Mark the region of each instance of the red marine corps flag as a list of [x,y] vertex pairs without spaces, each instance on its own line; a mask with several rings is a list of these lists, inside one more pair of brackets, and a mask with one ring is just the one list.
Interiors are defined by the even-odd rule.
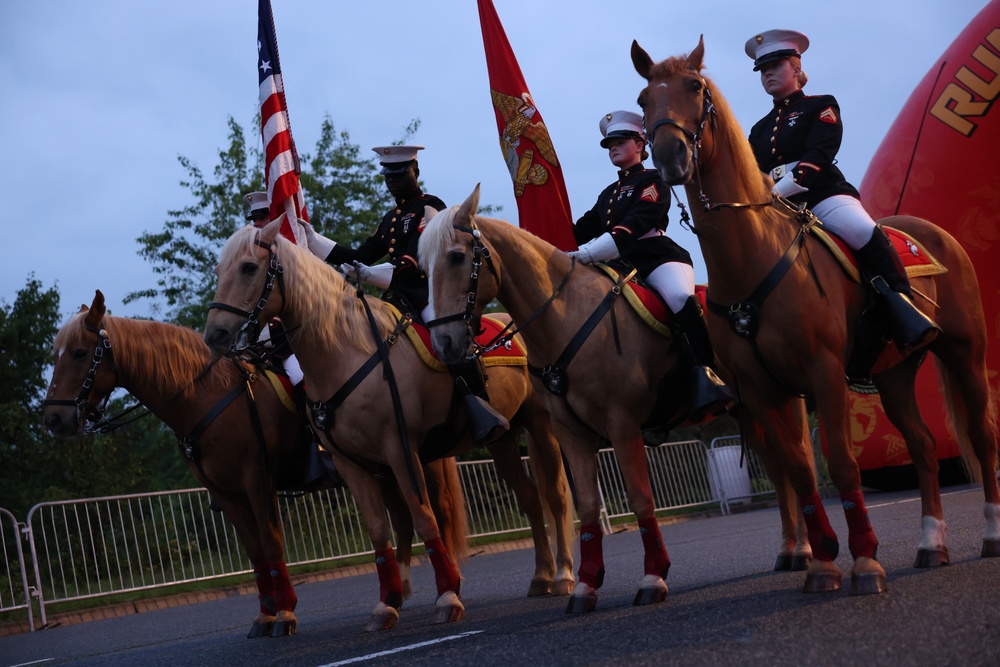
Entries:
[[561,169],[547,129],[534,103],[491,0],[478,0],[478,5],[492,98],[503,156],[512,178],[521,227],[565,251],[577,249],[573,233],[571,211]]
[[285,215],[280,231],[282,235],[300,245],[306,245],[303,231],[295,221],[296,217],[308,221],[308,216],[298,176],[300,172],[299,160],[291,133],[283,85],[270,0],[259,0],[257,49],[258,58],[259,99],[261,107],[261,130],[265,156],[265,175],[271,221]]

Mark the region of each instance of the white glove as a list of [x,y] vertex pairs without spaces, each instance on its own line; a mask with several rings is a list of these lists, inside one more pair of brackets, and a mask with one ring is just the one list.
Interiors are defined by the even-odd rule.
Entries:
[[297,219],[298,224],[303,228],[308,248],[314,255],[320,259],[325,260],[336,245],[336,242],[315,232],[312,224],[301,219]]
[[394,268],[392,264],[388,262],[370,266],[357,262],[353,263],[344,263],[340,265],[340,269],[345,275],[347,280],[353,284],[356,284],[359,277],[362,282],[383,289],[388,287],[392,279]]
[[578,250],[568,252],[567,254],[578,259],[577,260],[585,264],[592,264],[596,262],[603,262],[612,259],[618,258],[620,254],[615,241],[610,232],[605,233],[590,241],[580,246]]
[[788,198],[801,193],[808,192],[808,188],[801,186],[793,180],[792,173],[786,173],[785,176],[775,183],[772,189],[773,194],[784,198]]

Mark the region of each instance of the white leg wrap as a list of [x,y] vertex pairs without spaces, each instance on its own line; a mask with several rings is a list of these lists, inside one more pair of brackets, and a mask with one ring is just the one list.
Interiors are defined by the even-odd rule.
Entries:
[[984,540],[991,540],[1000,539],[1000,504],[991,504],[987,503],[984,507],[984,516],[986,520],[986,524],[984,532]]
[[932,516],[923,516],[921,521],[922,527],[922,536],[917,549],[928,550],[938,550],[945,547],[947,532],[947,526],[945,520],[939,520]]

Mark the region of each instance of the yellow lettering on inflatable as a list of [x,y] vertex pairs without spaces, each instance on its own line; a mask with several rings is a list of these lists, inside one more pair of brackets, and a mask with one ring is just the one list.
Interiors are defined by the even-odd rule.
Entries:
[[[931,115],[940,120],[965,136],[970,136],[977,126],[973,123],[967,120],[966,116],[983,116],[989,107],[989,102],[973,102],[972,94],[954,83],[949,83],[937,100],[930,111]],[[953,103],[953,108],[948,107]]]
[[1000,76],[996,76],[1000,71],[1000,58],[981,45],[973,52],[973,57],[991,71],[994,75],[991,83],[985,82],[965,66],[961,67],[956,76],[958,80],[971,90],[988,101],[995,99],[1000,89]]

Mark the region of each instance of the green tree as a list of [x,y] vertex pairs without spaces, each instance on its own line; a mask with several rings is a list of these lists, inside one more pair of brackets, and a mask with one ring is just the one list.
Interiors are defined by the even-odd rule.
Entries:
[[[259,149],[248,144],[243,128],[230,116],[228,146],[219,151],[217,163],[210,179],[189,159],[180,155],[178,159],[187,176],[180,184],[191,192],[193,202],[183,208],[169,212],[161,231],[143,233],[138,238],[140,255],[152,263],[154,271],[160,276],[155,287],[132,292],[124,298],[126,304],[141,298],[164,299],[169,309],[166,314],[173,322],[201,329],[215,288],[214,267],[223,243],[245,223],[242,196],[248,192],[263,189],[263,159]],[[378,176],[377,156],[365,157],[346,131],[337,132],[332,120],[327,116],[322,123],[320,137],[312,154],[303,154],[301,180],[311,221],[318,231],[345,243],[355,244],[368,236],[393,202]],[[415,120],[405,130],[400,143],[410,137],[420,125]]]

